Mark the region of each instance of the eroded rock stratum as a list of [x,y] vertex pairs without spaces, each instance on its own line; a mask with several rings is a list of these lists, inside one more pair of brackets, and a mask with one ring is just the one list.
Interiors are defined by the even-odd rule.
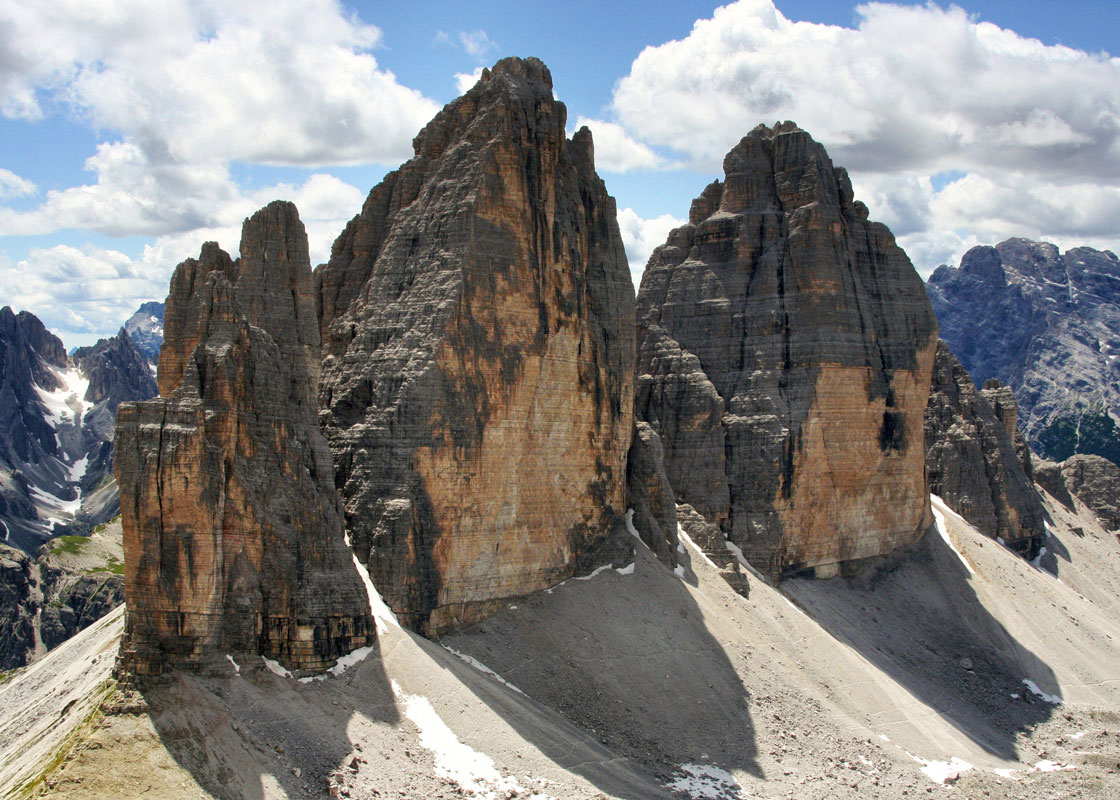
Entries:
[[693,202],[689,223],[675,230],[649,260],[638,296],[639,358],[636,413],[660,435],[668,477],[679,502],[687,503],[742,550],[751,563],[772,577],[812,569],[828,575],[844,564],[887,553],[922,536],[931,518],[924,467],[923,422],[936,343],[936,322],[916,271],[885,225],[868,221],[867,207],[854,200],[849,178],[808,134],[789,122],[753,130],[724,159],[725,180],[713,183]]
[[173,276],[166,311],[166,335],[159,363],[159,399],[120,406],[116,439],[116,471],[121,490],[128,615],[122,657],[125,668],[140,674],[160,673],[169,667],[211,668],[228,655],[235,660],[265,655],[293,669],[317,671],[330,667],[338,657],[376,638],[363,585],[347,550],[329,450],[318,426],[316,396],[319,373],[319,339],[305,231],[293,205],[276,201],[244,222],[240,259],[233,260],[213,242],[203,246],[200,258],[183,261]]
[[415,137],[415,157],[382,180],[333,246],[330,262],[315,271],[325,359],[320,394],[324,431],[330,441],[352,544],[386,602],[406,624],[428,634],[477,620],[507,601],[568,578],[596,544],[621,525],[625,509],[626,458],[633,426],[634,302],[615,206],[595,172],[592,139],[586,128],[565,139],[566,107],[553,98],[550,71],[537,59],[500,60],[470,91],[447,106]]

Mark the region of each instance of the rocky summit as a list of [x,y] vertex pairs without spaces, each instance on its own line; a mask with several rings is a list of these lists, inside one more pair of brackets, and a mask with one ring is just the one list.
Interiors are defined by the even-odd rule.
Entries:
[[124,668],[139,674],[161,673],[170,667],[212,668],[226,659],[268,657],[296,670],[320,671],[333,665],[338,657],[373,642],[375,635],[364,586],[346,548],[329,449],[318,427],[316,393],[319,374],[319,338],[305,230],[293,205],[276,201],[244,222],[240,258],[234,261],[214,243],[204,245],[199,259],[182,262],[173,275],[166,311],[166,336],[160,356],[158,399],[120,406],[116,439],[116,471],[121,490],[128,623],[122,658]]
[[692,204],[689,223],[673,231],[649,260],[637,298],[639,361],[636,414],[660,435],[667,477],[677,497],[719,533],[707,536],[710,551],[726,554],[724,539],[740,549],[751,564],[773,577],[813,570],[819,575],[834,574],[840,566],[883,554],[921,538],[931,521],[924,469],[923,421],[937,336],[935,319],[916,272],[885,226],[869,221],[866,206],[855,200],[846,171],[833,166],[823,147],[792,122],[756,128],[725,156],[723,181],[712,182]]
[[1049,460],[1062,461],[1077,453],[1095,454],[1120,464],[1120,433],[1113,418],[1120,406],[1120,263],[1114,253],[1081,246],[1062,253],[1052,244],[1015,238],[993,246],[975,246],[963,256],[959,268],[940,266],[930,277],[926,287],[939,321],[942,336],[979,386],[993,376],[1013,388],[1020,414],[1019,425],[1033,449]]
[[513,599],[553,585],[588,565],[594,547],[624,525],[626,461],[633,428],[634,317],[633,293],[613,202],[595,171],[593,141],[586,128],[565,139],[566,107],[554,98],[549,70],[539,60],[508,58],[483,71],[477,85],[444,108],[414,139],[415,156],[380,182],[334,244],[330,261],[315,272],[323,338],[322,421],[332,449],[352,545],[387,604],[411,627],[430,634],[479,619]]
[[925,432],[927,452],[927,473],[931,491],[976,528],[1031,559],[1036,557],[1046,537],[1045,514],[1040,497],[1034,486],[1029,450],[1016,425],[1017,412],[1012,392],[992,378],[980,392],[944,341],[938,341],[930,397],[925,416]]

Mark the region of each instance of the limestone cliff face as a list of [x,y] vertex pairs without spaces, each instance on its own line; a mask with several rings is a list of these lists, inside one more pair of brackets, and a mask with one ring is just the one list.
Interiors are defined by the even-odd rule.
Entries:
[[120,407],[116,440],[116,470],[121,489],[128,617],[123,664],[138,673],[158,673],[171,666],[206,669],[230,656],[266,655],[294,669],[314,671],[330,667],[337,657],[373,641],[374,633],[363,586],[346,549],[329,450],[317,424],[316,390],[319,370],[319,340],[305,232],[293,205],[275,202],[244,222],[240,259],[235,261],[211,242],[204,246],[199,260],[189,259],[175,269],[166,311],[166,338],[160,355],[159,399]]
[[1029,558],[1036,556],[1046,537],[1044,510],[1030,474],[1023,468],[1022,453],[1028,453],[1025,442],[1016,427],[1016,408],[1011,390],[995,381],[989,382],[982,391],[977,391],[968,374],[943,341],[939,341],[933,372],[932,387],[925,417],[928,477],[931,491],[978,529],[990,536],[1002,538],[1008,546]]
[[591,134],[585,129],[565,140],[566,108],[553,98],[550,72],[536,59],[504,59],[433,119],[414,140],[415,157],[382,180],[333,246],[330,262],[315,271],[325,353],[320,397],[353,546],[387,603],[414,629],[432,633],[479,619],[507,599],[535,591],[567,578],[590,549],[619,524],[625,509],[626,458],[632,430],[634,339],[633,294],[612,200],[595,172]]
[[725,181],[712,183],[693,203],[688,224],[674,231],[649,260],[638,296],[639,360],[636,413],[661,435],[667,474],[677,497],[739,547],[754,566],[773,576],[815,568],[818,574],[832,574],[842,564],[886,553],[923,535],[930,518],[924,468],[923,420],[936,341],[936,324],[921,281],[885,226],[867,221],[867,207],[854,200],[846,171],[834,167],[823,148],[792,123],[756,128],[725,157]]

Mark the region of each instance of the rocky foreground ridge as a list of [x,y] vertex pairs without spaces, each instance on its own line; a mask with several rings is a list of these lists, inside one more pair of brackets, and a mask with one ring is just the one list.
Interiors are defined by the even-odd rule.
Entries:
[[363,585],[346,548],[329,451],[318,426],[316,395],[319,371],[319,339],[305,231],[292,204],[275,202],[244,222],[239,259],[233,260],[214,243],[204,244],[200,257],[182,262],[173,275],[166,311],[166,335],[160,355],[160,398],[120,408],[116,439],[116,474],[120,485],[128,614],[121,661],[125,669],[140,674],[158,674],[173,666],[212,669],[224,659],[268,657],[296,670],[322,671],[356,648],[372,644],[375,634]]
[[1013,238],[994,246],[977,246],[965,254],[959,267],[940,266],[929,278],[927,289],[939,322],[941,334],[978,386],[993,377],[1013,388],[1020,412],[1019,425],[1032,448],[1044,458],[1060,462],[1076,454],[1094,454],[1120,464],[1120,434],[1114,418],[1120,408],[1120,261],[1114,253],[1081,246],[1062,253],[1053,244]]
[[720,532],[709,537],[712,552],[726,551],[723,538],[739,548],[751,564],[774,578],[811,569],[824,576],[918,540],[930,522],[924,466],[923,421],[937,336],[934,317],[916,272],[885,226],[869,221],[866,207],[854,199],[849,178],[806,133],[790,122],[755,129],[724,158],[725,180],[713,183],[693,202],[688,225],[677,228],[649,260],[638,295],[639,366],[636,413],[660,435],[668,477],[676,496]]

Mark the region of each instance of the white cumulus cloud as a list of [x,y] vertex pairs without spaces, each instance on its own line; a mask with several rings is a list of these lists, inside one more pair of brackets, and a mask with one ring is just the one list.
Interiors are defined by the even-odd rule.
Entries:
[[[824,145],[836,163],[847,167],[874,216],[898,227],[899,241],[915,246],[914,261],[926,269],[936,266],[920,260],[975,239],[1003,235],[1033,235],[1117,242],[1114,211],[1120,175],[1120,59],[1042,43],[973,18],[957,6],[870,3],[857,7],[858,24],[852,28],[789,20],[768,0],[742,0],[717,9],[711,19],[698,20],[687,37],[643,50],[615,89],[612,114],[629,131],[640,131],[643,141],[680,151],[701,169],[715,169],[726,152],[757,123],[793,119]],[[947,171],[965,176],[937,192],[931,178]]]
[[635,290],[639,287],[642,274],[650,256],[655,248],[665,243],[671,230],[686,223],[687,219],[679,219],[667,214],[652,218],[643,218],[631,208],[623,208],[618,211],[618,221]]
[[454,77],[457,89],[460,95],[465,93],[471,89],[477,83],[481,76],[484,67],[480,66],[470,73],[456,73]]
[[586,125],[592,132],[595,149],[596,168],[601,171],[614,172],[626,172],[644,169],[664,169],[680,166],[667,160],[655,152],[650,147],[631,136],[623,126],[613,122],[598,120],[580,116],[575,124],[576,130]]
[[0,198],[11,197],[20,197],[32,195],[37,192],[37,187],[34,182],[25,179],[13,172],[6,169],[0,168]]
[[458,36],[461,45],[465,53],[475,58],[481,59],[486,58],[491,51],[498,49],[498,45],[492,40],[484,30],[479,29],[474,31],[464,32],[460,32]]

